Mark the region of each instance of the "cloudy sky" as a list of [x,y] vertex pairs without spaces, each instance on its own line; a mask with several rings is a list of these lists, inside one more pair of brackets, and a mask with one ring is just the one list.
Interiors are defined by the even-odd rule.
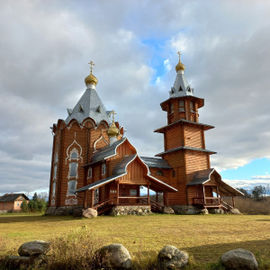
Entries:
[[216,126],[214,130],[206,131],[206,147],[219,153],[212,157],[212,166],[218,169],[227,181],[238,187],[246,187],[254,185],[270,183],[270,112],[269,108],[270,94],[270,51],[270,1],[250,1],[212,1],[175,0],[159,1],[127,1],[123,0],[105,1],[10,1],[0,0],[0,115],[0,193],[25,191],[29,192],[47,190],[49,179],[52,139],[50,128],[59,118],[66,119],[66,107],[73,107],[85,89],[84,78],[89,74],[89,59],[96,63],[94,73],[99,80],[97,90],[107,109],[114,109],[117,113],[117,119],[127,130],[126,134],[142,155],[153,155],[162,151],[162,136],[151,131],[166,124],[166,115],[161,109],[159,103],[168,98],[168,92],[174,81],[176,75],[174,67],[177,62],[177,50],[183,51],[182,60],[186,67],[185,76],[194,89],[196,95],[205,99],[205,106],[200,112],[200,121]]

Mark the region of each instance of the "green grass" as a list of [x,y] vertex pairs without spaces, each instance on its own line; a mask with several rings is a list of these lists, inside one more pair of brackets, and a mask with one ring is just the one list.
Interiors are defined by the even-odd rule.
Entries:
[[71,217],[52,217],[37,215],[10,214],[8,215],[0,215],[0,255],[15,254],[19,245],[27,241],[39,239],[44,240],[50,240],[70,234],[76,230],[83,228],[88,230],[92,236],[103,244],[118,243],[122,243],[130,252],[132,256],[138,260],[144,260],[144,258],[153,258],[164,245],[168,244],[176,246],[180,249],[185,250],[192,256],[194,267],[189,269],[206,269],[206,265],[217,263],[221,255],[228,250],[236,248],[244,248],[253,252],[257,257],[261,265],[261,269],[269,269],[270,261],[269,253],[270,239],[270,216],[254,215],[250,216],[246,215],[196,215],[192,216],[186,215],[161,215],[139,216],[123,216],[117,217],[101,216],[94,219],[75,219]]

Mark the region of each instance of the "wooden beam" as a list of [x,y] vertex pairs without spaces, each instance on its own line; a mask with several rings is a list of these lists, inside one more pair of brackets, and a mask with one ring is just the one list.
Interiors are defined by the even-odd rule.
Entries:
[[206,204],[205,193],[205,189],[204,185],[202,185],[203,193],[203,200],[205,206]]
[[158,192],[156,192],[156,202],[158,202]]
[[232,203],[234,209],[235,207],[235,203],[233,195],[232,197]]
[[117,206],[119,203],[119,181],[117,181],[117,191],[116,204]]
[[84,193],[84,203],[83,203],[85,210],[87,207],[87,189]]
[[148,203],[150,206],[150,202],[149,189],[149,183],[147,186],[147,193]]
[[91,194],[90,197],[91,195],[90,202],[91,202],[90,205],[91,209],[94,205],[94,190],[91,190]]

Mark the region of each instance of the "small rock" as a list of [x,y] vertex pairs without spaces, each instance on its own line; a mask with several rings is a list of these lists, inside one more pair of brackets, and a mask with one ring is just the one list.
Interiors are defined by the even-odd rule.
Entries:
[[224,210],[222,209],[211,209],[208,211],[212,214],[224,214]]
[[241,269],[250,270],[257,270],[258,268],[258,264],[255,257],[253,253],[247,250],[238,248],[240,249],[231,250],[223,254],[221,258],[221,262],[225,267],[226,269],[235,270]]
[[234,208],[230,209],[229,213],[231,214],[240,215],[241,215],[241,213],[237,208]]
[[93,218],[97,217],[98,213],[97,210],[96,210],[92,208],[88,208],[84,210],[83,209],[82,215],[83,217],[88,218]]
[[170,245],[166,245],[168,246],[163,247],[159,253],[158,256],[158,269],[161,270],[175,270],[180,269],[188,264],[189,256],[187,252],[181,251],[175,247]]
[[51,243],[40,240],[36,240],[36,241],[27,242],[23,244],[19,247],[18,252],[20,256],[37,256],[45,254],[49,251],[50,247],[50,244]]
[[132,264],[131,257],[128,250],[121,244],[110,244],[112,245],[105,246],[101,248],[98,252],[98,256],[100,264],[101,267],[107,269],[131,269]]
[[174,210],[170,207],[164,206],[162,210],[162,213],[167,214],[175,214]]

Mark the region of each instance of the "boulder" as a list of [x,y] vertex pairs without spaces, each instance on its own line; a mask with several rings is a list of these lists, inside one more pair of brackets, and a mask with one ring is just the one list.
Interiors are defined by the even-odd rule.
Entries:
[[214,214],[224,214],[224,210],[222,209],[211,209],[210,208],[209,213]]
[[50,247],[50,244],[51,243],[40,240],[36,240],[36,241],[27,242],[23,244],[19,247],[18,252],[20,256],[37,256],[45,254],[49,251]]
[[234,208],[230,209],[229,213],[231,214],[240,215],[241,215],[241,213],[237,208]]
[[101,268],[110,269],[131,269],[132,264],[131,257],[128,250],[121,244],[110,244],[112,245],[105,246],[101,248],[98,252],[98,257],[99,263]]
[[189,256],[187,252],[181,251],[175,247],[170,245],[167,245],[162,248],[158,255],[158,269],[161,270],[175,270],[180,269],[187,265],[189,260]]
[[231,250],[223,254],[221,258],[221,263],[224,265],[226,269],[235,270],[241,269],[250,270],[254,270],[258,269],[258,264],[255,257],[253,253],[247,250],[238,248],[240,249]]
[[82,216],[86,218],[93,218],[97,217],[98,213],[97,210],[96,210],[92,208],[88,208],[82,211]]
[[164,206],[162,210],[162,213],[167,214],[175,214],[174,210],[170,207]]
[[200,214],[205,215],[209,214],[208,210],[205,208],[201,210],[200,213]]

